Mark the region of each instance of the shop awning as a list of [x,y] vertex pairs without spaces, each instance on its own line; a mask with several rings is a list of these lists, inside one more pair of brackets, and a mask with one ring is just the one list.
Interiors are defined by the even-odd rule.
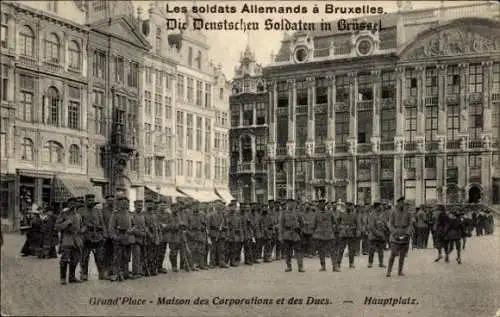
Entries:
[[228,189],[219,188],[215,188],[215,191],[219,197],[227,203],[230,203],[232,199],[233,201],[234,199],[234,198],[230,193]]
[[173,202],[174,202],[177,197],[185,197],[185,195],[178,191],[177,191],[175,187],[167,186],[146,186],[146,189],[156,194],[164,197]]
[[198,201],[203,202],[210,202],[221,199],[214,193],[216,192],[212,189],[194,189],[182,188],[178,188],[178,191]]
[[95,194],[95,201],[100,202],[104,202],[104,200],[101,191],[94,187],[90,180],[83,176],[58,175],[54,177],[53,185],[54,195],[54,201],[59,203],[60,202],[64,202],[68,199],[72,197],[79,197],[91,194]]

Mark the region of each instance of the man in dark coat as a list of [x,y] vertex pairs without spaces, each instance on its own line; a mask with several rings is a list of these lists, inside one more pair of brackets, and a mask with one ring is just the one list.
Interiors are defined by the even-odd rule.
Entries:
[[253,216],[251,212],[251,206],[246,203],[242,205],[243,218],[244,228],[244,240],[243,244],[244,256],[245,265],[251,265],[254,263],[253,252],[254,254],[255,234],[255,227],[254,220]]
[[280,221],[280,234],[279,239],[283,244],[286,261],[286,267],[285,272],[292,272],[292,257],[294,252],[297,260],[298,268],[298,272],[305,272],[303,265],[303,258],[301,236],[301,231],[304,224],[303,218],[296,210],[296,202],[292,199],[288,199],[286,210],[282,213]]
[[338,234],[339,238],[338,242],[337,267],[340,269],[343,256],[345,248],[348,247],[349,265],[350,268],[354,268],[354,262],[356,250],[356,244],[359,244],[360,231],[360,227],[359,218],[356,212],[352,203],[348,203],[347,207],[345,212],[344,209],[340,209],[337,221],[338,225]]
[[[83,241],[81,235],[81,224],[82,222],[81,217],[76,210],[79,206],[77,200],[71,197],[68,201],[68,207],[63,210],[56,221],[55,227],[61,234],[61,240],[60,251],[61,255],[60,260],[60,280],[63,285],[67,283],[67,276],[69,283],[78,283],[81,281],[76,278],[76,268],[81,256],[81,252],[83,245]],[[68,275],[68,266],[69,268],[69,278]]]
[[86,204],[85,208],[83,208],[81,213],[82,219],[83,240],[84,244],[81,262],[81,281],[88,281],[88,268],[91,252],[94,256],[94,258],[99,274],[99,279],[103,280],[105,275],[103,261],[104,263],[104,240],[105,226],[103,218],[99,210],[96,209],[95,195],[91,194],[85,196]]
[[462,221],[459,216],[457,211],[453,211],[448,213],[448,218],[444,230],[444,237],[446,242],[446,246],[445,251],[446,251],[445,258],[445,262],[449,263],[449,255],[453,249],[454,245],[457,251],[457,256],[456,260],[458,264],[461,264],[461,240],[464,234],[464,227]]
[[109,279],[112,274],[113,249],[113,242],[108,232],[110,218],[115,209],[115,195],[107,195],[105,198],[105,202],[102,211],[103,219],[105,227],[104,238],[104,261],[103,259],[104,277],[105,279]]
[[302,235],[303,240],[303,244],[302,248],[306,257],[312,258],[315,252],[314,247],[316,239],[312,238],[315,230],[315,222],[316,216],[315,209],[318,209],[319,213],[324,207],[324,201],[322,201],[322,207],[315,208],[311,205],[307,205],[306,203],[301,204],[301,210],[299,210],[302,214],[304,221],[304,226],[302,229],[303,237]]
[[211,247],[210,258],[211,266],[214,267],[218,266],[221,268],[229,268],[225,262],[226,257],[225,256],[227,228],[227,222],[226,217],[224,213],[224,203],[219,200],[214,203],[215,207],[215,211],[209,215],[208,224],[209,235],[212,243]]
[[240,261],[240,257],[242,246],[244,239],[244,222],[243,218],[239,213],[237,203],[236,201],[232,201],[229,206],[228,222],[229,234],[229,240],[231,243],[231,250],[230,265],[234,267],[238,266]]
[[157,271],[156,261],[157,251],[160,240],[159,232],[157,215],[156,214],[156,205],[153,199],[148,198],[146,201],[145,223],[146,227],[145,252],[145,276],[156,276],[158,272]]
[[267,263],[272,262],[272,257],[273,247],[275,239],[275,229],[274,216],[267,206],[263,204],[262,210],[262,214],[260,220],[260,224],[262,229],[263,235],[264,257],[264,262]]
[[163,265],[165,259],[169,237],[169,224],[171,220],[170,207],[167,201],[162,201],[158,209],[158,228],[160,232],[160,241],[158,246],[156,264],[158,273],[163,274],[167,274],[167,269]]
[[135,212],[132,216],[132,233],[135,237],[135,243],[131,245],[132,265],[132,279],[138,278],[144,276],[145,255],[144,252],[144,242],[146,234],[146,230],[145,217],[143,212],[144,204],[143,200],[136,200],[134,203],[134,210]]
[[56,246],[59,239],[57,230],[55,228],[55,223],[58,216],[52,208],[45,213],[45,219],[43,223],[42,229],[43,233],[42,258],[57,258]]
[[438,256],[435,260],[436,263],[442,259],[442,250],[446,251],[446,241],[445,236],[446,232],[445,231],[446,224],[448,221],[448,217],[446,213],[445,207],[442,205],[438,205],[436,209],[434,218],[435,218],[434,226],[434,230],[436,237],[436,247],[438,252]]
[[426,214],[424,210],[423,206],[419,206],[418,208],[417,206],[417,211],[415,217],[416,242],[415,246],[419,249],[420,249],[424,248],[425,244],[426,233],[427,229],[427,223]]
[[252,217],[254,228],[255,243],[253,243],[253,263],[258,264],[262,258],[263,250],[263,229],[261,225],[261,221],[262,213],[261,211],[262,207],[257,203],[253,203],[251,206]]
[[409,247],[410,239],[412,232],[412,216],[409,210],[409,206],[405,204],[405,198],[401,197],[397,202],[396,209],[391,214],[389,220],[389,226],[391,234],[390,238],[391,252],[388,264],[388,268],[386,276],[390,278],[393,265],[396,257],[399,257],[398,270],[398,276],[404,276],[403,271],[404,263]]
[[129,278],[129,261],[131,236],[133,236],[132,227],[132,218],[129,211],[129,201],[127,197],[120,197],[117,202],[117,210],[111,215],[108,232],[113,242],[113,274],[110,281],[122,281]]
[[[310,211],[314,216],[313,225],[313,234],[312,238],[315,240],[315,244],[318,250],[319,257],[321,266],[320,271],[326,271],[325,257],[329,256],[331,259],[333,272],[337,272],[338,268],[336,267],[337,261],[332,242],[333,241],[336,224],[335,218],[332,210],[325,210],[325,201],[322,201],[317,205],[318,211],[314,213]],[[316,207],[310,206],[311,209]]]
[[387,230],[387,225],[386,218],[384,213],[383,208],[377,201],[373,206],[368,216],[367,221],[367,231],[369,242],[370,247],[368,257],[368,267],[371,268],[373,264],[374,255],[377,251],[379,263],[379,267],[385,268],[383,262],[385,243],[385,233]]

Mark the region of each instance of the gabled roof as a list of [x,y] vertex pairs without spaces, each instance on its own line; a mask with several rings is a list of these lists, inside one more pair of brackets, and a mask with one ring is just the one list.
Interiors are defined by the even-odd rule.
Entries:
[[107,19],[103,20],[90,24],[90,28],[95,31],[102,33],[108,34],[114,37],[129,43],[135,46],[149,51],[152,47],[151,45],[141,32],[140,26],[130,19],[131,17],[124,15],[120,16],[114,17],[109,20]]

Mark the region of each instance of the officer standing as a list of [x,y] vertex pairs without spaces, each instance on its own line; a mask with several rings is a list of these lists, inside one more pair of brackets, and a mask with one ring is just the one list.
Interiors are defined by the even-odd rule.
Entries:
[[399,256],[398,275],[400,276],[404,276],[403,271],[404,262],[408,252],[412,227],[412,216],[408,209],[409,208],[405,203],[405,198],[403,197],[398,199],[396,208],[390,216],[389,222],[389,226],[391,234],[390,238],[391,248],[391,252],[388,264],[388,268],[386,276],[390,277],[395,258],[395,257]]
[[225,256],[224,251],[226,243],[226,239],[227,227],[226,219],[224,213],[224,204],[220,200],[215,202],[215,211],[209,215],[208,223],[209,235],[212,243],[211,247],[210,258],[211,266],[214,267],[218,266],[221,268],[229,268],[225,262]]
[[436,209],[435,215],[434,228],[434,233],[432,233],[436,235],[436,248],[438,252],[438,256],[435,260],[436,263],[442,259],[442,253],[443,249],[446,252],[445,228],[448,221],[448,217],[446,213],[444,205],[438,205]]
[[78,204],[77,200],[74,198],[70,198],[67,203],[69,207],[63,209],[55,224],[56,229],[61,232],[61,240],[60,251],[61,255],[60,262],[60,276],[61,284],[65,285],[67,282],[66,280],[69,266],[69,277],[68,279],[69,283],[78,283],[81,281],[76,278],[76,267],[80,259],[81,254],[81,250],[83,246],[83,241],[81,237],[81,216],[76,211]]
[[255,228],[254,223],[250,209],[250,205],[246,203],[242,206],[244,226],[244,244],[243,248],[245,265],[252,265],[254,262],[253,254],[254,250],[253,251],[255,240]]
[[163,274],[167,274],[167,269],[163,267],[163,264],[165,259],[169,237],[169,228],[171,220],[170,208],[167,201],[162,201],[159,208],[158,218],[160,234],[160,241],[158,246],[158,250],[156,262],[157,268],[158,273]]
[[360,228],[359,223],[359,218],[355,211],[352,203],[347,203],[347,210],[345,211],[341,207],[338,219],[338,236],[339,234],[338,247],[337,262],[338,268],[340,268],[345,248],[348,247],[349,267],[354,269],[354,260],[356,252],[356,242],[359,245]]
[[271,206],[272,206],[271,210],[274,217],[275,229],[275,235],[274,233],[275,239],[274,243],[275,249],[275,260],[278,261],[283,259],[283,248],[282,244],[279,239],[279,225],[281,217],[281,209],[282,207],[279,202],[273,201],[271,201]]
[[83,241],[84,242],[83,251],[81,262],[81,281],[88,281],[88,269],[90,254],[93,253],[95,262],[98,270],[100,280],[103,280],[105,276],[104,264],[104,240],[105,226],[103,218],[95,207],[97,204],[95,201],[95,195],[91,194],[85,196],[86,206],[82,211],[82,219]]
[[[312,258],[314,254],[314,250],[313,245],[316,240],[317,239],[313,239],[313,235],[315,231],[315,219],[316,214],[314,211],[315,208],[305,203],[301,204],[302,213],[304,221],[304,225],[302,233],[303,242],[303,246],[302,248],[306,257]],[[319,207],[317,212],[321,212],[322,209],[324,209],[324,201],[321,201],[323,208]]]
[[275,230],[274,220],[274,216],[267,206],[263,204],[262,211],[262,215],[260,219],[260,222],[263,234],[263,241],[262,241],[264,249],[264,262],[267,263],[272,262],[273,242],[276,240],[274,236]]
[[369,242],[368,268],[371,268],[373,264],[373,260],[375,252],[378,252],[379,268],[385,268],[384,262],[383,260],[384,256],[385,240],[385,233],[387,229],[387,224],[383,208],[379,202],[375,202],[373,206],[367,219],[367,231]]
[[157,225],[158,225],[157,219],[155,211],[155,204],[153,199],[149,198],[146,201],[146,205],[145,222],[147,235],[145,240],[145,276],[153,276],[157,275],[156,266],[156,251],[159,244],[159,238]]
[[337,261],[335,255],[332,242],[334,237],[335,220],[333,212],[325,209],[325,201],[320,201],[318,205],[318,211],[314,213],[315,217],[313,221],[313,237],[315,241],[315,244],[318,250],[321,268],[320,267],[320,271],[326,271],[325,257],[328,256],[331,258],[333,272],[339,271],[336,266]]
[[231,250],[230,265],[234,267],[239,265],[242,246],[242,242],[244,241],[244,226],[243,219],[239,213],[237,203],[236,201],[232,201],[229,206],[230,211],[228,216],[229,230],[229,240],[231,243]]
[[298,268],[298,272],[305,272],[303,265],[303,260],[301,236],[301,232],[304,222],[302,217],[296,210],[296,202],[292,199],[287,200],[287,208],[282,214],[280,221],[280,234],[279,239],[284,248],[286,260],[286,268],[285,272],[292,272],[292,257],[294,252],[297,260]]
[[193,213],[190,219],[189,225],[190,241],[191,250],[193,258],[193,270],[196,271],[200,269],[206,269],[203,265],[203,255],[204,241],[205,237],[204,235],[205,229],[200,212],[199,204],[194,204],[192,208]]
[[255,237],[254,249],[253,255],[253,259],[255,264],[259,264],[262,258],[263,246],[263,229],[261,225],[261,219],[262,215],[261,208],[260,204],[254,203],[252,206],[252,216],[255,232],[254,231]]
[[415,218],[416,240],[416,247],[420,249],[424,248],[427,228],[426,217],[426,215],[423,207],[419,206],[418,208],[417,206],[417,212]]
[[127,197],[120,197],[117,202],[117,210],[111,215],[109,227],[108,231],[110,236],[113,241],[113,274],[110,281],[122,281],[128,278],[129,272],[128,266],[130,258],[129,259],[130,238],[132,234],[132,220],[129,211],[129,201]]
[[103,270],[104,274],[103,278],[108,280],[112,273],[113,248],[113,242],[108,232],[110,218],[115,209],[115,195],[107,195],[105,198],[105,202],[102,211],[103,220],[105,228],[104,229],[104,249]]
[[136,200],[134,203],[134,210],[135,212],[132,217],[132,233],[135,237],[135,243],[131,245],[132,265],[132,278],[139,278],[144,276],[143,268],[145,263],[144,252],[144,242],[146,234],[146,229],[144,213],[143,212],[144,204],[143,200]]

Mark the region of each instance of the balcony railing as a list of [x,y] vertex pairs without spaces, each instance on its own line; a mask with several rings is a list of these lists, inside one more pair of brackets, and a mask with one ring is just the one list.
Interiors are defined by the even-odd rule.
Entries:
[[358,171],[357,176],[358,180],[363,181],[367,181],[371,179],[371,170],[369,169],[358,169]]
[[243,162],[238,164],[238,173],[255,173],[255,163],[251,162]]
[[473,140],[469,141],[469,148],[474,149],[482,148],[483,144],[484,143],[480,140]]
[[327,113],[328,105],[326,104],[316,104],[314,110],[315,113]]
[[307,114],[308,105],[298,105],[296,108],[296,114]]
[[392,169],[382,169],[381,172],[381,178],[384,179],[392,179],[394,176],[394,170]]
[[359,100],[357,104],[357,110],[360,111],[369,111],[373,109],[373,100]]
[[357,147],[358,147],[357,149],[358,153],[366,153],[371,152],[372,148],[371,144],[358,144]]
[[410,142],[406,142],[404,147],[405,151],[416,151],[417,147],[417,143],[414,141],[408,141]]
[[286,181],[286,173],[284,172],[277,172],[276,175],[276,180],[277,182],[281,182]]
[[437,105],[438,103],[438,96],[428,96],[426,97],[425,98],[425,105],[429,105],[429,106],[433,105]]
[[130,133],[125,133],[115,132],[113,135],[112,139],[112,143],[113,145],[125,150],[135,150],[136,148],[136,140],[135,135],[134,135]]
[[493,102],[497,102],[500,101],[500,93],[494,93],[491,95],[491,99]]
[[458,104],[459,102],[459,95],[457,94],[448,94],[450,95],[446,95],[446,104]]
[[287,116],[288,114],[288,107],[278,107],[277,110],[277,115],[280,116]]
[[165,154],[167,151],[167,146],[164,144],[155,144],[154,146],[154,150],[155,154]]
[[53,61],[44,61],[44,66],[51,72],[58,72],[62,70],[62,66],[57,62]]
[[33,68],[37,66],[38,62],[38,61],[36,58],[27,56],[19,56],[19,63],[25,66]]
[[381,108],[384,109],[391,109],[395,107],[396,105],[395,99],[393,98],[383,98],[381,101]]
[[439,143],[435,141],[426,141],[425,145],[426,149],[426,151],[438,151],[439,149]]
[[469,93],[469,103],[481,103],[483,98],[483,93],[480,93],[476,92],[474,93]]
[[345,169],[336,169],[335,172],[335,178],[338,179],[347,179],[347,170]]
[[304,147],[296,147],[295,152],[296,156],[305,156],[306,154],[306,148]]
[[326,148],[325,144],[319,144],[315,146],[315,153],[318,154],[325,154],[326,152]]
[[447,143],[447,149],[460,149],[460,142],[462,141],[458,140],[448,140]]
[[395,147],[394,142],[381,142],[380,146],[380,150],[384,152],[387,151],[394,151]]
[[406,178],[409,179],[415,179],[416,172],[415,168],[408,168],[405,170]]
[[337,144],[335,147],[335,152],[340,153],[347,153],[349,149],[349,145],[346,143],[342,144]]
[[279,156],[286,156],[287,154],[287,152],[286,147],[277,147],[276,151],[276,155]]
[[268,171],[267,170],[267,165],[264,163],[256,163],[255,166],[255,171],[260,173]]

